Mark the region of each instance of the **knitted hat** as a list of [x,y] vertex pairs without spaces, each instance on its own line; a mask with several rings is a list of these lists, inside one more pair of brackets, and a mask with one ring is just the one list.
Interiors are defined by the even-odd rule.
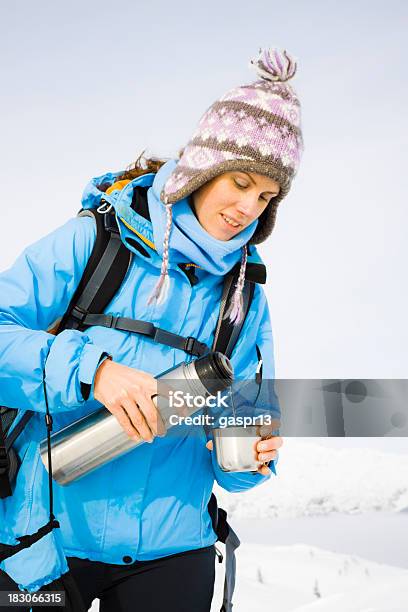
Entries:
[[250,62],[261,78],[253,83],[232,89],[210,106],[201,119],[195,132],[185,148],[173,173],[168,177],[161,194],[162,201],[166,204],[174,203],[190,194],[211,179],[227,171],[238,170],[250,171],[268,176],[279,183],[280,191],[267,208],[264,217],[259,220],[258,226],[250,242],[257,244],[265,240],[272,231],[275,220],[277,205],[287,194],[298,168],[303,147],[303,142],[300,124],[300,106],[298,98],[288,82],[296,73],[296,63],[284,50],[282,54],[277,49],[261,50],[258,57]]
[[[162,273],[151,299],[160,297],[166,283],[169,239],[172,221],[171,205],[191,194],[208,181],[228,171],[241,170],[265,175],[279,183],[280,190],[260,216],[257,227],[249,243],[259,244],[269,236],[274,226],[278,204],[287,194],[298,168],[303,148],[303,141],[300,123],[300,103],[294,91],[287,81],[295,75],[297,65],[287,52],[274,49],[264,50],[260,49],[258,57],[250,62],[261,78],[253,83],[233,88],[211,105],[199,121],[198,127],[184,149],[174,170],[169,176],[161,192],[161,200],[166,205],[167,223],[164,246]],[[246,251],[244,246],[240,273],[232,306],[235,323],[239,320],[242,302],[241,292],[245,277]]]

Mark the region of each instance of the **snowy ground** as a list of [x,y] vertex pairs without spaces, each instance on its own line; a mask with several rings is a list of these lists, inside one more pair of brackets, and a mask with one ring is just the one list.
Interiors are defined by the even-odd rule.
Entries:
[[[406,612],[408,608],[408,570],[374,563],[353,555],[336,554],[314,547],[302,545],[271,547],[243,544],[237,553],[239,573],[234,599],[234,611],[239,612],[252,612],[255,608],[268,612],[304,612],[308,611],[353,612]],[[223,574],[217,571],[216,592],[213,602],[212,611],[217,612],[220,608],[223,578]]]
[[408,509],[408,455],[380,452],[370,449],[334,449],[286,438],[279,452],[279,460],[277,466],[277,477],[273,476],[268,483],[238,495],[229,493],[219,488],[214,489],[221,506],[228,510],[229,515],[237,519],[250,518],[289,518],[332,514],[336,512],[340,513],[393,512]]

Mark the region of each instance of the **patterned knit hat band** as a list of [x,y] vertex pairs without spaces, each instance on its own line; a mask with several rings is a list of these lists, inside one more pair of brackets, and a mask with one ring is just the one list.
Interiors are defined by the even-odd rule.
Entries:
[[194,134],[184,149],[176,167],[164,185],[161,195],[163,203],[172,204],[188,196],[208,181],[225,172],[236,170],[243,170],[265,175],[279,183],[280,191],[267,208],[268,214],[262,216],[251,242],[258,243],[264,240],[272,230],[276,214],[277,205],[287,194],[298,168],[303,148],[303,141],[300,124],[300,106],[299,101],[291,86],[287,82],[296,73],[296,63],[285,51],[281,53],[274,49],[260,51],[257,59],[251,61],[261,79],[251,84],[234,88],[210,106],[202,117]]

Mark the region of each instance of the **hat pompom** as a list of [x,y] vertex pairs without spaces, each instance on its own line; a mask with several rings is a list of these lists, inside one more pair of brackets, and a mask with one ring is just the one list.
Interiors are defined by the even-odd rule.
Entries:
[[286,50],[281,51],[281,50],[275,48],[265,49],[260,48],[258,57],[250,61],[250,65],[254,66],[259,76],[264,79],[275,82],[284,82],[289,80],[295,75],[297,66],[296,61],[288,54]]

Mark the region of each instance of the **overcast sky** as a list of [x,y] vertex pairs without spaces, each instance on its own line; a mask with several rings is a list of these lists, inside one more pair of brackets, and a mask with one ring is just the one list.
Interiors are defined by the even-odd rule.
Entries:
[[408,103],[406,75],[408,4],[403,1],[328,0],[294,1],[230,1],[136,3],[132,1],[47,1],[2,3],[0,53],[3,95],[0,102],[3,230],[0,269],[6,269],[25,246],[47,233],[78,212],[82,190],[90,178],[110,170],[121,170],[144,149],[155,155],[172,156],[186,143],[205,109],[229,88],[256,79],[248,63],[261,46],[281,46],[298,58],[298,73],[292,83],[302,102],[305,153],[290,195],[281,203],[274,233],[260,250],[268,267],[267,290],[275,339],[276,375],[281,378],[408,378],[407,331],[408,292],[406,278],[407,250],[406,144],[408,140],[406,113]]

